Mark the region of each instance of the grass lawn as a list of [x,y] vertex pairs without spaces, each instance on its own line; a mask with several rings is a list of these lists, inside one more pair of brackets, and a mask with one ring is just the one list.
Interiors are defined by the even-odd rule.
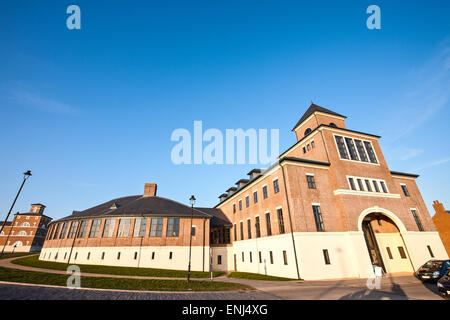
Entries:
[[[121,289],[128,290],[142,290],[165,291],[186,291],[191,288],[194,291],[224,291],[248,289],[253,289],[245,285],[234,283],[230,283],[207,281],[191,281],[189,285],[183,280],[147,280],[119,278],[91,277],[81,277],[81,282],[80,286],[83,288]],[[0,281],[4,281],[24,283],[56,285],[61,286],[66,286],[69,275],[52,274],[40,272],[27,271],[0,267]]]
[[17,253],[10,254],[12,253],[6,253],[2,256],[0,256],[0,259],[6,259],[15,257],[19,257],[24,256],[36,254],[35,252],[17,252]]
[[297,279],[293,279],[280,277],[269,276],[260,274],[251,273],[239,272],[233,272],[228,275],[229,278],[250,279],[253,280],[259,280],[278,281],[292,281]]
[[[92,273],[105,274],[141,276],[164,277],[183,278],[187,278],[187,271],[145,268],[127,267],[104,266],[96,265],[83,265],[72,262],[70,263],[79,266],[82,273]],[[38,256],[25,257],[11,261],[12,263],[24,266],[57,270],[67,270],[67,264],[63,263],[44,261],[40,261]],[[210,278],[210,272],[205,272],[191,271],[191,278]],[[216,277],[223,274],[223,272],[214,272],[212,276]]]

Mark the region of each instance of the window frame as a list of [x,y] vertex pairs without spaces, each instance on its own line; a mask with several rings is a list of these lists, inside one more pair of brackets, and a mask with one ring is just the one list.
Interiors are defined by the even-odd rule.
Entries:
[[[334,141],[340,161],[341,160],[356,162],[365,164],[378,165],[379,167],[380,163],[378,157],[373,146],[372,141],[365,139],[360,138],[356,138],[344,135],[336,134],[333,133]],[[347,138],[352,140],[355,148],[357,160],[352,159],[347,142]],[[363,145],[365,153],[365,156],[368,161],[367,162],[362,160],[355,140],[361,141]],[[342,138],[343,145],[344,147],[343,152],[344,150],[348,158],[342,157],[337,138],[338,137]],[[369,155],[370,153],[367,148],[366,143],[368,143],[374,156],[374,163]]]

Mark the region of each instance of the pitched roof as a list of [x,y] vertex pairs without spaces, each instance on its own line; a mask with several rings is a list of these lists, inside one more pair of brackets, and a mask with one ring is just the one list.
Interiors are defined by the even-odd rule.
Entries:
[[300,119],[297,123],[293,128],[292,131],[293,131],[305,120],[315,112],[321,112],[329,114],[346,118],[346,117],[342,115],[325,108],[324,108],[313,103],[312,103],[307,110]]
[[213,208],[209,208],[197,207],[194,209],[196,209],[212,216],[211,221],[211,226],[232,226],[232,224],[226,216],[221,209]]
[[[125,216],[138,216],[175,217],[191,217],[191,207],[169,199],[156,196],[146,197],[138,195],[114,199],[88,209],[83,211],[74,211],[71,215],[58,220],[58,221],[92,217]],[[194,208],[193,217],[200,218],[211,218],[211,216]]]

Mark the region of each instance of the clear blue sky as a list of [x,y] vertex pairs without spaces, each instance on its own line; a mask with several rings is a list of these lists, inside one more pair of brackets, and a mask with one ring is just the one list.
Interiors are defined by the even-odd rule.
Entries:
[[[198,206],[214,206],[218,196],[250,170],[253,165],[174,165],[169,156],[175,143],[169,140],[173,130],[179,128],[192,129],[194,120],[202,120],[204,128],[276,128],[280,130],[280,152],[295,143],[295,136],[290,130],[312,101],[347,116],[347,126],[352,129],[382,135],[380,142],[391,170],[419,173],[418,183],[428,208],[436,198],[450,208],[450,156],[448,123],[450,118],[450,1],[234,1],[226,0],[188,1],[2,1],[0,10],[0,215],[4,218],[20,184],[23,170],[31,169],[33,173],[13,211],[25,212],[31,203],[40,202],[48,206],[46,213],[56,219],[116,197],[142,193],[144,182],[157,182],[159,195],[187,203],[190,195],[195,194]],[[81,7],[82,30],[67,30],[66,25],[66,7],[75,3]],[[365,9],[373,3],[381,7],[381,30],[367,30]]]

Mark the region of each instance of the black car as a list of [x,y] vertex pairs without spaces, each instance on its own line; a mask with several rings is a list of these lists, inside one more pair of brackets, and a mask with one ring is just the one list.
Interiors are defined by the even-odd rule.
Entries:
[[443,294],[445,297],[449,298],[450,296],[450,271],[449,271],[438,281],[437,285],[439,292]]
[[415,273],[416,277],[423,281],[438,281],[442,277],[447,274],[450,269],[450,260],[430,260],[420,267]]

